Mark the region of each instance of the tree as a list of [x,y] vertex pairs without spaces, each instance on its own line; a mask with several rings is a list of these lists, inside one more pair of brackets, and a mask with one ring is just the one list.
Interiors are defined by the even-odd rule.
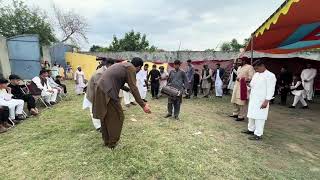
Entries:
[[64,11],[60,9],[56,6],[54,5],[53,7],[56,19],[57,28],[61,31],[63,38],[62,36],[61,42],[66,42],[70,40],[74,45],[78,45],[83,41],[88,42],[87,33],[88,29],[88,25],[86,19],[78,14],[72,11]]
[[221,45],[220,49],[221,47],[221,51],[227,52],[231,51],[232,48],[229,42],[225,42]]
[[125,36],[123,39],[119,39],[115,36],[114,35],[113,40],[112,42],[107,50],[110,51],[117,51],[115,52],[124,51],[149,51],[153,52],[157,50],[158,49],[154,46],[150,46],[149,42],[147,39],[145,34],[141,35],[141,33],[139,32],[135,33],[133,30],[125,34]]
[[245,47],[244,46],[244,45],[239,44],[237,40],[236,39],[232,39],[231,43],[230,41],[231,51],[235,52],[239,52],[241,48]]
[[48,45],[56,41],[55,34],[54,36],[54,31],[51,25],[48,21],[46,14],[38,8],[34,9],[31,9],[26,6],[23,1],[19,0],[13,0],[11,5],[0,5],[0,34],[8,38],[18,35],[27,34],[38,34],[40,38],[40,43],[43,45]]
[[102,52],[100,51],[104,48],[103,47],[96,45],[94,45],[90,48],[90,52]]

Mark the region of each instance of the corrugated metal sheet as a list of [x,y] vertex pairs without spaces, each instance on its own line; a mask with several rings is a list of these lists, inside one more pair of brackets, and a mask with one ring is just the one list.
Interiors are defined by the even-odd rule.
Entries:
[[8,50],[9,54],[9,58],[11,66],[11,70],[13,74],[18,74],[21,78],[26,79],[31,79],[39,74],[40,69],[41,71],[40,61],[41,57],[40,50],[40,46],[39,39],[38,35],[19,35],[21,36],[16,36],[8,39],[7,42]]
[[65,69],[67,64],[66,65],[65,53],[67,52],[71,52],[73,51],[73,47],[72,46],[61,43],[58,43],[51,47],[50,50],[51,60],[52,64],[56,63],[62,65]]

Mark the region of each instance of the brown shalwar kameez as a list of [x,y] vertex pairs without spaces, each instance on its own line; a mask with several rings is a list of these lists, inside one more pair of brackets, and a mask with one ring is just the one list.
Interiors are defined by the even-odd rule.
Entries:
[[114,148],[117,144],[120,138],[124,117],[123,111],[121,105],[119,98],[119,91],[123,88],[125,83],[129,85],[131,92],[135,98],[137,103],[142,107],[146,106],[144,102],[141,98],[137,87],[136,86],[136,68],[130,63],[122,63],[120,64],[116,64],[107,69],[102,75],[98,82],[93,95],[93,112],[94,118],[101,119],[101,126],[102,135],[105,145],[110,148]]

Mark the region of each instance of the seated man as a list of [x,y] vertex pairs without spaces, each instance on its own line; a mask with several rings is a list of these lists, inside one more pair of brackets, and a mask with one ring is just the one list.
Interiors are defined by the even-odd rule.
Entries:
[[32,79],[32,82],[36,85],[39,90],[41,90],[41,95],[44,99],[44,100],[48,106],[56,104],[56,102],[58,91],[57,89],[53,89],[49,84],[47,81],[47,76],[48,78],[49,74],[47,70],[41,70],[40,73],[40,75]]
[[62,76],[58,75],[57,77],[56,75],[56,80],[55,81],[59,86],[63,88],[64,94],[67,94],[67,89],[66,85],[61,83],[61,82],[63,78]]
[[11,88],[11,92],[13,96],[13,99],[20,99],[27,103],[27,107],[30,113],[30,114],[35,116],[39,114],[39,112],[37,108],[36,107],[36,102],[34,98],[31,94],[25,94],[22,89],[22,88],[26,87],[24,85],[20,85],[20,80],[22,79],[18,76],[13,74],[9,76],[10,84],[7,86]]
[[9,109],[9,116],[11,120],[20,121],[25,119],[26,118],[23,114],[24,101],[22,100],[20,100],[12,99],[11,89],[7,87],[8,81],[5,79],[0,79],[0,106],[7,106]]
[[63,93],[63,90],[61,86],[55,82],[55,81],[52,76],[52,72],[50,71],[48,71],[49,76],[47,77],[47,81],[51,88],[58,90],[59,95],[60,94]]

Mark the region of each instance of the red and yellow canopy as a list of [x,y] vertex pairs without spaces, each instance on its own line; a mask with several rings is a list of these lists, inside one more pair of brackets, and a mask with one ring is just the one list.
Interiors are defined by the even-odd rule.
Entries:
[[251,50],[252,42],[253,40],[253,50],[262,52],[266,53],[279,54],[285,54],[309,49],[316,48],[320,48],[320,0],[286,0],[282,5],[265,23],[254,32],[252,39],[247,47],[247,51]]

